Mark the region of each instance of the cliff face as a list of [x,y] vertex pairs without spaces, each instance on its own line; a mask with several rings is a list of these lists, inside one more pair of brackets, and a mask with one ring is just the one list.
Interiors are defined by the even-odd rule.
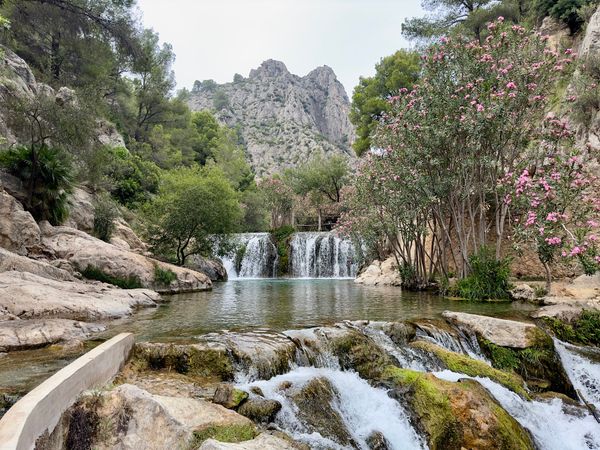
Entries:
[[192,93],[189,103],[193,110],[212,110],[223,123],[239,129],[251,164],[259,176],[280,171],[306,161],[315,151],[327,154],[341,154],[353,159],[351,144],[354,137],[354,131],[348,117],[350,106],[348,96],[332,69],[326,66],[320,67],[303,77],[291,74],[282,62],[267,60],[258,68],[251,71],[248,78],[237,76],[234,82],[221,85],[206,82],[196,86]]

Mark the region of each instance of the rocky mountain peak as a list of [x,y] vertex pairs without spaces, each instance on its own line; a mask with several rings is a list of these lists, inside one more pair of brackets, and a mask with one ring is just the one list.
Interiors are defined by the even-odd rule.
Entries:
[[283,62],[269,59],[251,71],[248,78],[238,77],[231,83],[209,85],[210,89],[193,89],[189,102],[192,110],[211,110],[221,122],[240,130],[250,163],[259,176],[278,172],[306,161],[315,153],[322,153],[326,155],[341,154],[350,159],[355,157],[350,145],[354,137],[354,130],[348,118],[350,106],[348,97],[343,86],[338,80],[333,69],[327,66],[318,67],[303,77],[291,74]]
[[290,73],[284,63],[280,61],[270,59],[265,61],[256,69],[251,70],[249,77],[252,79],[261,78],[274,78],[279,77],[283,75],[289,75]]

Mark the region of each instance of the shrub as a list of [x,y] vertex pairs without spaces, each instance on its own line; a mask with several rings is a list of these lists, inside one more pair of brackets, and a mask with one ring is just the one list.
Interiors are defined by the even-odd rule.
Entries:
[[236,249],[235,254],[235,266],[236,270],[238,273],[240,272],[244,256],[246,252],[247,246],[246,244],[242,244]]
[[117,286],[124,289],[134,289],[143,287],[139,278],[135,275],[131,275],[125,278],[110,275],[105,273],[100,269],[94,266],[88,265],[86,268],[80,271],[83,277],[89,279],[99,281]]
[[94,220],[93,229],[94,235],[105,242],[109,242],[112,235],[115,229],[115,224],[114,222],[118,215],[118,210],[116,206],[109,196],[105,195],[98,197],[94,203]]
[[456,286],[456,294],[461,297],[471,300],[488,300],[492,299],[499,300],[509,298],[510,283],[509,282],[510,270],[509,266],[510,260],[506,258],[505,259],[497,260],[493,251],[488,247],[482,247],[478,252],[469,258],[469,262],[471,270],[470,274],[465,278],[459,280]]
[[271,235],[276,245],[279,259],[278,264],[278,276],[282,276],[287,274],[289,265],[289,248],[288,250],[289,239],[295,231],[294,227],[290,225],[284,225],[271,231]]
[[169,286],[171,283],[177,279],[177,275],[173,271],[169,269],[164,269],[157,265],[156,264],[154,272],[154,280],[157,284],[165,286]]
[[23,206],[38,220],[47,220],[54,225],[60,225],[68,216],[68,198],[73,186],[73,172],[71,163],[64,152],[57,148],[52,148],[45,145],[34,147],[17,147],[0,154],[0,166],[6,168],[8,172],[20,179],[28,194]]
[[600,312],[596,311],[583,311],[581,316],[570,324],[565,323],[555,318],[548,317],[544,318],[545,322],[554,333],[558,339],[575,344],[579,344],[600,346]]

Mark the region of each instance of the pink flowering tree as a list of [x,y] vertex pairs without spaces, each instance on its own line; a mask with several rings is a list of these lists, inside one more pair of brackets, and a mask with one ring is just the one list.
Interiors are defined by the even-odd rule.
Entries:
[[517,245],[527,244],[534,246],[546,273],[546,291],[550,291],[552,279],[551,266],[557,259],[566,260],[577,260],[587,274],[594,274],[600,267],[600,257],[598,251],[598,235],[600,224],[600,186],[591,169],[598,164],[587,151],[579,151],[573,145],[573,135],[567,121],[554,118],[550,116],[546,122],[545,135],[538,148],[540,154],[537,158],[533,158],[514,173],[510,173],[499,183],[508,189],[505,202],[510,205],[514,215],[514,230]]
[[[356,193],[364,192],[360,205],[371,204],[378,214],[385,210],[390,219],[387,226],[400,235],[399,242],[419,241],[397,255],[399,259],[410,261],[416,271],[426,272],[447,266],[447,261],[441,260],[448,253],[459,274],[465,276],[470,272],[469,255],[496,241],[496,257],[501,258],[501,243],[504,237],[510,208],[503,200],[503,193],[497,182],[505,173],[514,172],[526,156],[526,150],[540,138],[540,127],[550,95],[571,64],[573,55],[571,50],[559,54],[547,48],[545,37],[528,31],[517,25],[507,25],[501,18],[488,25],[488,35],[484,42],[445,38],[428,48],[423,57],[423,67],[419,83],[410,90],[403,89],[390,99],[391,109],[378,128],[374,141],[380,149],[367,160],[357,183],[366,185]],[[422,252],[420,258],[413,257],[418,249]]]

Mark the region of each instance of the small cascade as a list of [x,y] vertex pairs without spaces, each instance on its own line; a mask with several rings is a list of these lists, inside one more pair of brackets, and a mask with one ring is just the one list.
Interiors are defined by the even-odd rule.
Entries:
[[505,410],[525,428],[530,431],[539,448],[546,450],[578,450],[585,449],[596,450],[600,449],[600,427],[594,418],[587,410],[580,408],[575,411],[569,411],[570,407],[558,398],[546,401],[526,401],[515,393],[487,378],[471,377],[446,370],[433,374],[439,378],[454,382],[462,378],[468,378],[475,379],[485,387]]
[[458,328],[447,329],[441,328],[431,323],[419,322],[417,328],[416,336],[423,340],[431,342],[451,351],[464,354],[476,359],[490,363],[483,354],[480,347],[475,334],[470,330]]
[[577,347],[555,339],[554,344],[563,366],[571,382],[580,395],[586,401],[594,405],[599,412],[600,410],[600,350],[589,347]]
[[353,244],[350,240],[341,238],[334,233],[326,232],[302,232],[293,234],[290,246],[291,276],[301,278],[351,278],[356,276],[358,268],[357,255]]
[[[389,449],[421,449],[426,448],[424,441],[417,434],[410,424],[408,414],[399,403],[388,396],[385,390],[372,387],[368,382],[360,378],[356,373],[324,368],[300,367],[286,374],[277,376],[267,381],[260,381],[240,387],[248,391],[251,386],[259,387],[266,398],[278,401],[283,405],[275,420],[276,425],[291,435],[295,440],[306,443],[314,450],[355,448],[366,449],[370,448],[367,442],[370,437],[377,435],[385,439]],[[319,379],[319,385],[331,390],[330,401],[325,398],[319,398],[315,414],[323,414],[324,410],[334,426],[321,427],[318,418],[311,420],[314,412],[310,404],[316,400],[303,390],[310,382]]]
[[272,241],[269,233],[245,233],[235,235],[236,245],[236,250],[222,258],[224,266],[228,274],[229,279],[250,278],[271,278],[276,276],[277,260],[277,250]]

